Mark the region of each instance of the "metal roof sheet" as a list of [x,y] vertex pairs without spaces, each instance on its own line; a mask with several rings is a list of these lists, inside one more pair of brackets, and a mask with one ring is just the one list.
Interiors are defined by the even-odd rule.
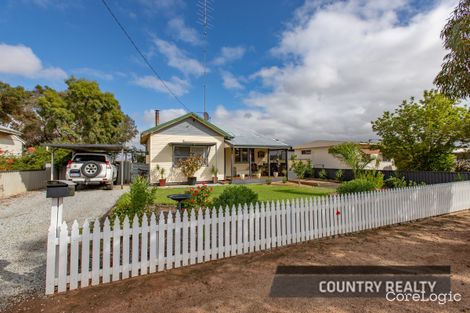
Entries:
[[226,142],[232,146],[245,147],[262,147],[283,148],[290,149],[290,145],[287,144],[271,137],[260,134],[250,129],[232,128],[226,131],[233,135],[233,139],[226,140]]
[[18,131],[7,127],[3,126],[0,125],[0,132],[7,133],[7,134],[11,134],[19,136],[21,135],[21,132]]
[[68,149],[76,151],[95,152],[101,151],[112,152],[118,152],[122,150],[123,149],[127,151],[126,147],[124,145],[116,144],[60,144],[46,143],[42,145],[45,146],[53,148],[59,148]]

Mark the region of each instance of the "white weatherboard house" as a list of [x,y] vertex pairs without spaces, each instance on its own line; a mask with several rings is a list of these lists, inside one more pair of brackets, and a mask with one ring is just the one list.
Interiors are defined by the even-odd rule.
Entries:
[[[336,145],[346,142],[347,141],[327,140],[318,140],[299,145],[294,147],[294,152],[299,160],[310,160],[313,167],[318,168],[345,169],[349,169],[349,166],[340,161],[328,152],[329,148]],[[360,146],[362,151],[371,156],[374,160],[365,168],[369,169],[390,170],[395,170],[393,162],[384,158],[380,150],[372,149],[369,143],[358,143]]]
[[22,136],[20,132],[7,127],[1,126],[0,124],[0,149],[3,153],[8,154],[20,156],[22,153],[25,142],[20,136]]
[[141,133],[140,143],[146,145],[147,158],[146,162],[150,165],[150,174],[151,183],[156,183],[159,177],[155,170],[157,165],[164,168],[166,178],[169,183],[185,183],[187,179],[176,166],[178,161],[191,155],[202,155],[205,161],[203,167],[197,171],[195,175],[198,182],[208,181],[212,180],[211,166],[218,168],[218,179],[235,181],[237,177],[245,175],[250,177],[258,173],[264,176],[271,176],[274,172],[278,172],[280,176],[287,167],[287,151],[290,146],[275,139],[267,137],[246,129],[238,129],[230,130],[221,128],[193,113],[189,113],[164,123],[159,123],[159,111],[155,110],[155,126]]

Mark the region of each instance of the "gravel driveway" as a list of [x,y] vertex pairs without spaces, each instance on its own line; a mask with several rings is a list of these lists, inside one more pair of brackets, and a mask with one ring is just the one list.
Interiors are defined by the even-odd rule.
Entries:
[[[0,200],[0,311],[8,305],[20,301],[29,294],[43,294],[45,285],[46,249],[47,233],[50,221],[50,215],[51,199],[45,199],[45,191],[32,191],[13,198]],[[76,219],[81,223],[87,218],[92,219],[101,216],[111,208],[117,200],[127,189],[122,190],[118,187],[111,191],[95,189],[76,192],[75,197],[64,198],[64,219],[69,223]]]

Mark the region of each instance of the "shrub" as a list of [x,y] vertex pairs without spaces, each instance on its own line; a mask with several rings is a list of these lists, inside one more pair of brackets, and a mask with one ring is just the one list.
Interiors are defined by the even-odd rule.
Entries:
[[130,191],[122,196],[117,202],[115,207],[112,212],[110,217],[113,221],[116,216],[122,222],[127,214],[132,222],[133,216],[138,215],[140,222],[144,214],[148,214],[152,212],[152,207],[157,189],[150,186],[148,181],[145,177],[137,176],[133,182],[130,187]]
[[283,177],[282,180],[282,182],[283,184],[287,183],[288,180],[287,177]]
[[328,177],[328,176],[325,169],[321,169],[319,172],[319,178],[323,179],[327,179]]
[[408,184],[405,178],[406,177],[402,177],[392,176],[390,177],[384,181],[386,187],[389,188],[403,188],[408,186]]
[[376,190],[377,189],[381,189],[384,185],[384,176],[382,172],[374,170],[371,170],[367,171],[361,172],[357,175],[359,179],[363,179],[371,181],[374,185]]
[[375,190],[375,186],[373,182],[369,180],[365,179],[362,179],[358,178],[360,179],[356,179],[346,182],[343,183],[338,187],[337,192],[340,194],[344,194],[360,192],[371,191]]
[[213,177],[217,177],[218,173],[218,169],[214,164],[211,169],[211,173]]
[[343,176],[343,171],[342,169],[338,169],[335,174],[336,180],[341,181]]
[[193,155],[181,160],[177,163],[176,167],[180,169],[184,176],[188,177],[186,178],[194,177],[195,173],[201,168],[204,163],[204,160],[202,156],[198,155]]
[[245,186],[230,186],[225,188],[221,195],[213,201],[213,206],[217,208],[221,207],[224,208],[227,206],[231,207],[233,206],[237,206],[240,204],[247,204],[254,203],[258,201],[258,194],[252,190]]
[[160,178],[158,179],[165,179],[165,168],[163,167],[159,167],[161,166],[157,164],[156,169],[155,167],[155,171]]
[[271,185],[272,181],[272,178],[267,178],[265,181],[265,182],[267,185]]
[[[26,149],[22,156],[11,155],[0,149],[0,170],[41,170],[45,168],[45,164],[51,162],[51,152],[45,149],[47,148],[40,146],[42,147],[30,147]],[[66,150],[62,149],[56,149],[54,154],[55,158],[54,161],[55,165],[64,165],[70,157],[70,152]]]
[[458,173],[455,177],[454,181],[458,182],[461,181],[465,181],[465,177],[460,173]]
[[195,212],[197,214],[197,209],[201,208],[205,208],[210,206],[210,196],[213,191],[213,187],[209,187],[205,184],[195,187],[191,188],[185,193],[190,194],[193,197],[183,202],[185,208],[194,209],[196,210]]
[[427,185],[423,182],[419,183],[409,180],[408,181],[403,177],[392,176],[390,177],[384,181],[385,186],[388,188],[400,188],[411,187],[421,185]]
[[401,177],[391,176],[384,181],[384,185],[388,188],[400,188],[406,186],[406,181],[404,177]]
[[470,172],[470,162],[467,160],[457,160],[455,164],[455,171],[458,172]]
[[292,170],[296,175],[299,180],[302,179],[311,174],[312,169],[310,160],[308,160],[306,164],[302,160],[297,160],[297,156],[292,154],[291,158],[291,162],[292,164],[290,170]]

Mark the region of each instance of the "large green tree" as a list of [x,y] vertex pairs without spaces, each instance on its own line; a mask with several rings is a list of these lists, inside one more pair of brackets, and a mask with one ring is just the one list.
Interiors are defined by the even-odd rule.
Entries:
[[470,98],[470,0],[460,0],[459,4],[457,5],[447,23],[441,33],[441,36],[444,41],[444,46],[448,51],[444,58],[441,70],[435,79],[435,83],[443,93],[452,98],[459,99]]
[[434,90],[424,92],[423,99],[416,102],[413,98],[404,101],[393,113],[385,112],[383,116],[372,122],[372,128],[381,138],[380,148],[385,156],[393,159],[398,169],[411,170],[447,171],[453,169],[454,159],[452,152],[456,144],[466,142],[467,138],[463,130],[465,122],[469,117],[468,108],[458,105],[456,101]]
[[130,117],[123,113],[119,104],[113,94],[101,91],[97,82],[73,78],[66,80],[67,90],[59,92],[49,87],[36,86],[35,90],[28,91],[21,87],[12,87],[7,84],[0,82],[0,123],[21,131],[28,145],[35,145],[46,142],[93,143],[123,143],[132,139],[137,133],[135,123]]

